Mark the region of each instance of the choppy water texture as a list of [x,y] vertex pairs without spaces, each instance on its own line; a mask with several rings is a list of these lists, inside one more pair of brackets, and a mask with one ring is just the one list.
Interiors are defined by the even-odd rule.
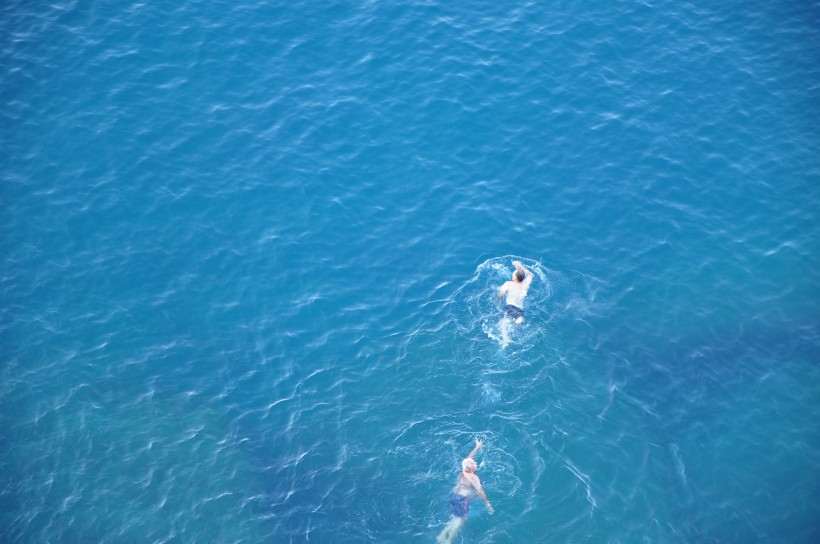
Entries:
[[[820,542],[820,250],[818,224],[820,193],[820,7],[815,1],[688,2],[175,2],[4,2],[0,10],[0,255],[2,259],[0,325],[0,541],[27,542],[432,542],[447,520],[446,497],[476,437],[485,441],[477,470],[497,511],[490,517],[478,503],[456,542],[655,543]],[[525,322],[504,351],[498,345],[496,288],[509,277],[516,257],[536,271]]]

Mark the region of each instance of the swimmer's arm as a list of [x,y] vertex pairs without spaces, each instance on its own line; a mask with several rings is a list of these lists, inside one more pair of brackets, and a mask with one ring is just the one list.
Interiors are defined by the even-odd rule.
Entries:
[[478,495],[484,502],[487,510],[491,515],[494,513],[494,509],[491,504],[479,480],[476,476],[476,480],[472,483]]
[[474,456],[477,452],[483,445],[482,441],[477,439],[475,448],[472,450],[468,456],[468,458],[473,458]]
[[508,288],[509,282],[506,282],[499,288],[497,297],[500,298],[504,296],[504,295],[508,290]]
[[528,269],[519,261],[513,261],[512,265],[513,264],[517,270],[521,270],[524,272],[525,276],[523,283],[528,287],[531,283],[533,279],[533,273]]
[[532,276],[532,272],[524,266],[521,262],[516,260],[512,262],[513,266],[518,270],[522,270],[525,274],[525,276],[531,277]]

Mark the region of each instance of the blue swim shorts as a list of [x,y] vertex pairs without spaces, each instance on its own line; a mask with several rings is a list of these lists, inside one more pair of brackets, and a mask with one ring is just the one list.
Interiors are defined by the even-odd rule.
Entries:
[[505,315],[511,319],[514,320],[520,317],[522,318],[524,317],[524,313],[523,309],[513,305],[508,304],[504,308]]
[[452,516],[458,517],[466,519],[469,507],[469,498],[456,493],[451,493],[449,499],[449,508]]

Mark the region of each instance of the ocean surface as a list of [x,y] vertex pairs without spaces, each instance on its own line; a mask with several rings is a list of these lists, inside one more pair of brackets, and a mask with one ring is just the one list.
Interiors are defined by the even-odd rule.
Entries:
[[[0,537],[3,543],[432,543],[449,519],[447,496],[476,438],[485,443],[475,458],[495,515],[476,500],[455,543],[820,543],[820,2],[802,0],[469,2],[419,1],[279,2],[7,1],[0,8]],[[505,350],[499,344],[497,289],[511,274],[517,258],[535,272],[524,321]]]

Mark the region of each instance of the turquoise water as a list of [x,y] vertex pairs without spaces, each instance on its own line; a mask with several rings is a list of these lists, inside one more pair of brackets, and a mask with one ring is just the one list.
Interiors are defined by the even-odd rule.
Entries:
[[[449,518],[446,502],[462,457],[482,438],[478,473],[497,512],[491,517],[477,503],[456,542],[655,543],[820,542],[820,207],[820,5],[799,1],[699,2],[409,2],[277,3],[5,2],[0,9],[0,132],[2,303],[0,310],[0,535],[3,542],[432,542]],[[516,257],[537,273],[527,304],[527,321],[505,351],[498,344],[496,288],[509,277]]]

